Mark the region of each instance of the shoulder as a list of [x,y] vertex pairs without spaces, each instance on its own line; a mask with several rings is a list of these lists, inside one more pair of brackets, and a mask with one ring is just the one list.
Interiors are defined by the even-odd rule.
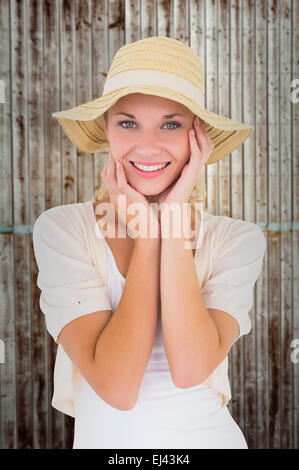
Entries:
[[93,227],[91,221],[90,202],[83,203],[78,203],[55,206],[43,212],[38,216],[33,225],[33,229],[32,233],[34,246],[45,245],[66,245],[86,248],[87,241],[92,237],[92,233]]
[[75,203],[71,204],[59,205],[48,209],[43,212],[39,215],[35,221],[34,225],[38,225],[49,220],[62,220],[66,217],[67,219],[79,212],[80,203]]
[[205,241],[213,241],[214,248],[220,248],[226,245],[234,244],[236,249],[240,246],[245,247],[248,243],[264,252],[266,245],[266,240],[263,231],[257,224],[241,219],[237,219],[222,215],[214,215],[204,211],[203,220],[203,229]]
[[86,225],[87,219],[88,202],[84,203],[77,203],[61,205],[56,206],[46,210],[39,215],[35,221],[33,225],[33,231],[35,231],[39,228],[45,227],[51,225],[56,225],[56,229],[67,230],[71,230],[75,228],[77,229]]
[[258,250],[264,251],[266,247],[266,240],[263,232],[259,225],[253,222],[248,221],[240,219],[236,219],[230,218],[230,228],[227,234],[227,238],[234,240],[238,244],[243,247],[252,247]]

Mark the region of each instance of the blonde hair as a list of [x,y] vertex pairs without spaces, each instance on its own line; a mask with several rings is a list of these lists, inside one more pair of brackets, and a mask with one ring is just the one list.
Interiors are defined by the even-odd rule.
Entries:
[[[206,192],[204,167],[202,167],[200,175],[197,183],[194,187],[188,202],[194,207],[195,203],[199,203],[204,204],[206,197]],[[94,195],[93,202],[105,199],[109,196],[109,194],[103,180],[102,180],[99,187],[97,187]],[[103,115],[104,119],[107,125],[108,119],[108,109]]]

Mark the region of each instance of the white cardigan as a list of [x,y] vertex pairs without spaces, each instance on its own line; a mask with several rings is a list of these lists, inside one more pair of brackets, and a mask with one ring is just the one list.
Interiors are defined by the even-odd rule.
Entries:
[[[45,316],[47,330],[56,342],[61,329],[68,323],[78,317],[101,310],[112,310],[106,293],[107,271],[107,255],[104,241],[95,218],[92,201],[58,206],[42,213],[36,220],[33,227],[33,247],[39,271],[36,285],[41,289],[40,307]],[[251,331],[250,310],[253,304],[254,285],[260,273],[267,242],[261,229],[253,223],[224,216],[214,216],[205,211],[197,211],[196,215],[200,217],[200,231],[197,241],[194,259],[201,291],[206,307],[220,309],[232,315],[238,322],[240,330],[239,338]],[[81,375],[65,352],[61,344],[58,344],[54,373],[54,391],[52,399],[52,407],[75,418],[74,397],[74,384],[81,379]],[[226,405],[232,396],[228,376],[228,355],[204,382],[222,394],[222,405]]]

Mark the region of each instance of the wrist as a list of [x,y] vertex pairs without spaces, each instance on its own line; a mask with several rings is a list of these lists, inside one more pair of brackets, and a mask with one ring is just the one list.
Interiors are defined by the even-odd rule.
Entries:
[[145,238],[139,237],[134,239],[134,248],[141,249],[144,251],[150,251],[155,252],[160,251],[161,245],[161,238]]
[[194,236],[194,232],[192,229],[192,219],[191,215],[186,208],[182,205],[178,204],[173,210],[169,210],[169,208],[165,207],[161,210],[160,215],[161,237],[164,238],[179,238],[188,241],[192,240]]

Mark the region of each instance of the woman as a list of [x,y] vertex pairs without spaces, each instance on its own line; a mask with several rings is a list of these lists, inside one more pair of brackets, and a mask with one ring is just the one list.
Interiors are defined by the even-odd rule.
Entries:
[[198,202],[203,202],[206,195],[201,171],[204,165],[214,163],[229,154],[251,135],[253,128],[207,111],[204,107],[203,67],[198,57],[189,47],[174,39],[159,36],[141,40],[119,49],[109,70],[102,97],[73,109],[54,114],[73,143],[83,151],[94,152],[109,149],[109,157],[101,174],[103,182],[93,201],[54,207],[40,215],[34,225],[33,238],[35,254],[39,270],[38,285],[41,290],[40,306],[46,318],[47,329],[58,345],[54,374],[53,407],[76,418],[73,448],[248,448],[243,433],[228,411],[227,404],[231,396],[227,372],[228,354],[232,345],[252,328],[248,314],[253,302],[253,287],[259,275],[266,245],[263,233],[255,224],[201,211]]

